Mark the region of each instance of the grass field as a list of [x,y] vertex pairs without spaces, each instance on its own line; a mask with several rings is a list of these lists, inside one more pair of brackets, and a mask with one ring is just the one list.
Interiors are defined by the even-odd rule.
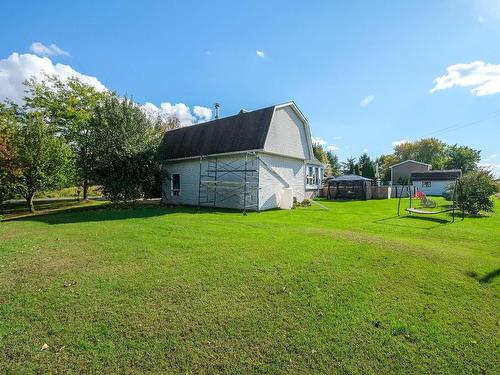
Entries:
[[324,202],[329,212],[315,206],[287,211],[270,211],[244,216],[237,212],[155,207],[125,208],[87,207],[85,211],[70,211],[0,222],[0,374],[39,373],[327,373],[366,374],[403,373],[498,374],[500,370],[500,216],[470,218],[450,224],[444,214],[423,219],[396,216],[397,200],[356,202]]

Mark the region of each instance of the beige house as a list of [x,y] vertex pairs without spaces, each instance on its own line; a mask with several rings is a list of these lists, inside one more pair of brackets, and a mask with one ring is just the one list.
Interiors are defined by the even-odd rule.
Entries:
[[394,165],[390,167],[391,173],[391,185],[399,185],[405,183],[409,183],[411,176],[411,172],[426,172],[431,170],[432,166],[429,164],[420,162],[413,160],[407,160],[400,163]]

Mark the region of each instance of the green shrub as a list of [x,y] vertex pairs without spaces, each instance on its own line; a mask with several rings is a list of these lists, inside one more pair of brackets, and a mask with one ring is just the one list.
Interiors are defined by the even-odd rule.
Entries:
[[295,196],[293,199],[293,208],[300,207],[307,207],[311,206],[311,201],[308,199],[307,198],[302,201],[303,202],[298,202]]
[[459,189],[459,205],[464,208],[465,211],[473,215],[478,215],[480,211],[493,212],[494,204],[492,197],[497,191],[497,187],[493,176],[491,172],[486,170],[478,170],[470,172],[463,177],[461,181],[461,189]]
[[455,184],[453,183],[454,184],[449,184],[446,189],[442,194],[442,195],[447,201],[451,201],[453,197],[454,190]]

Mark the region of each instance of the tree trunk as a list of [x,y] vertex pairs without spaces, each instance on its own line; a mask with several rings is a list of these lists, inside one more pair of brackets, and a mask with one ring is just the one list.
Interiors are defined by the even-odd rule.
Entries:
[[84,178],[83,185],[83,200],[86,201],[88,200],[88,179],[86,178]]
[[27,205],[30,213],[34,213],[35,211],[33,200],[34,193],[30,193],[26,198]]

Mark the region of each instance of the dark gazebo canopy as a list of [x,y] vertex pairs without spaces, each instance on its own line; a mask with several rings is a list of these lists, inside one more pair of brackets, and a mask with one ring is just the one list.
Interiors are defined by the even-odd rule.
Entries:
[[345,175],[336,177],[328,180],[328,185],[327,198],[332,200],[337,199],[366,199],[366,192],[370,187],[373,180],[365,177],[353,174],[348,174],[350,175]]

